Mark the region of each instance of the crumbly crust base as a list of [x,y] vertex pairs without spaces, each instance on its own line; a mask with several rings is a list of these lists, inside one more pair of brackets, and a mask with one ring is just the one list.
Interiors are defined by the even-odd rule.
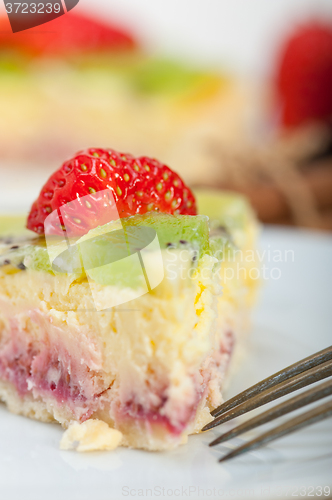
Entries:
[[[121,446],[144,449],[151,451],[170,450],[178,446],[187,442],[188,435],[199,432],[203,425],[212,420],[209,409],[206,404],[206,397],[200,403],[197,409],[194,422],[181,434],[178,435],[170,434],[167,429],[163,425],[142,420],[128,419],[123,423],[121,431],[125,434],[121,442]],[[4,381],[0,381],[0,400],[6,404],[10,412],[47,423],[54,422],[60,423],[64,428],[68,428],[72,422],[68,417],[65,406],[61,408],[50,401],[34,398],[29,394],[22,397],[18,394],[13,384]],[[113,422],[103,414],[96,414],[94,418],[100,417],[112,427]]]

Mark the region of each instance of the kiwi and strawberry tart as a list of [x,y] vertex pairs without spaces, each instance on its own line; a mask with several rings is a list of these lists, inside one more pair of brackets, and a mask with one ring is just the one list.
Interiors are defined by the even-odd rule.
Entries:
[[[80,152],[63,164],[44,185],[27,218],[27,230],[20,235],[18,219],[0,219],[2,230],[0,253],[0,397],[11,411],[46,422],[58,421],[67,431],[64,447],[91,431],[88,444],[80,449],[110,448],[116,444],[151,450],[167,450],[186,442],[188,435],[197,432],[212,419],[210,411],[222,403],[222,389],[234,346],[246,327],[256,284],[242,274],[224,282],[222,271],[236,265],[240,250],[255,249],[257,221],[244,198],[231,193],[199,192],[195,196],[178,174],[155,159],[122,154],[112,149],[91,148]],[[249,268],[255,264],[251,261],[242,263]]]

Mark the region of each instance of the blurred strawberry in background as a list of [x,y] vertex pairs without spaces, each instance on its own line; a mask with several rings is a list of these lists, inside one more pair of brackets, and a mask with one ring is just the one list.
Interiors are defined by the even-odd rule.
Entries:
[[278,69],[277,86],[282,108],[282,122],[285,127],[292,127],[319,120],[331,121],[332,117],[332,25],[317,21],[310,21],[298,27],[286,41],[281,52],[280,65]]
[[16,50],[30,56],[57,56],[61,57],[72,56],[80,53],[95,52],[114,50],[123,50],[134,49],[137,45],[133,36],[114,24],[109,22],[105,23],[99,20],[87,16],[81,13],[70,12],[48,23],[47,29],[39,26],[13,35],[7,16],[0,17],[0,46],[1,50],[7,49]]
[[[219,145],[220,159],[219,179],[213,182],[224,189],[239,191],[248,197],[262,221],[270,223],[288,224],[332,230],[332,52],[332,25],[330,21],[308,18],[306,22],[299,25],[287,21],[291,32],[286,36],[282,32],[276,38],[281,38],[277,57],[270,53],[274,69],[272,82],[261,80],[262,87],[267,91],[267,95],[273,95],[272,107],[263,99],[258,101],[263,110],[263,116],[258,118],[263,134],[256,137],[256,144],[239,142],[238,150],[234,152]],[[276,124],[275,117],[276,113],[279,118]]]

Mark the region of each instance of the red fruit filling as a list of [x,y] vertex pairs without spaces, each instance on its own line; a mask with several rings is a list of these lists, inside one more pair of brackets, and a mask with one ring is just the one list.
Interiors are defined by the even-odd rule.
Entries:
[[[202,369],[194,381],[194,395],[191,400],[182,403],[166,416],[163,412],[168,401],[167,392],[167,383],[158,383],[152,390],[155,403],[146,405],[137,402],[137,395],[130,394],[122,401],[112,393],[113,381],[99,371],[100,356],[97,349],[89,342],[84,343],[83,336],[79,341],[75,350],[75,356],[70,355],[61,341],[51,342],[46,334],[38,341],[27,340],[25,333],[17,320],[12,320],[10,335],[0,346],[0,375],[2,379],[13,384],[21,398],[30,394],[36,399],[53,400],[60,406],[66,405],[67,417],[83,422],[100,410],[111,408],[114,413],[114,419],[120,423],[125,419],[144,421],[165,426],[170,434],[179,435],[194,418],[199,402],[207,395],[209,382],[217,370],[222,377],[227,368],[233,346],[233,336],[228,336],[219,349]],[[42,326],[44,320],[38,311],[31,311],[32,320]]]

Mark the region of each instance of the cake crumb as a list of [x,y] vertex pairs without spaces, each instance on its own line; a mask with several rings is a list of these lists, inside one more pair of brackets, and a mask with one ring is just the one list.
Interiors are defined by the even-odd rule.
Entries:
[[187,444],[188,440],[188,435],[184,434],[183,434],[181,438],[180,444],[183,444],[181,445]]
[[115,429],[110,428],[105,422],[97,419],[90,419],[80,424],[76,422],[72,423],[65,432],[62,437],[60,444],[60,449],[65,450],[75,449],[76,451],[81,452],[107,450],[113,450],[119,446],[123,436],[121,432]]
[[213,418],[210,413],[210,410],[206,407],[205,407],[198,413],[196,419],[194,427],[193,433],[199,433],[203,427],[213,420]]

